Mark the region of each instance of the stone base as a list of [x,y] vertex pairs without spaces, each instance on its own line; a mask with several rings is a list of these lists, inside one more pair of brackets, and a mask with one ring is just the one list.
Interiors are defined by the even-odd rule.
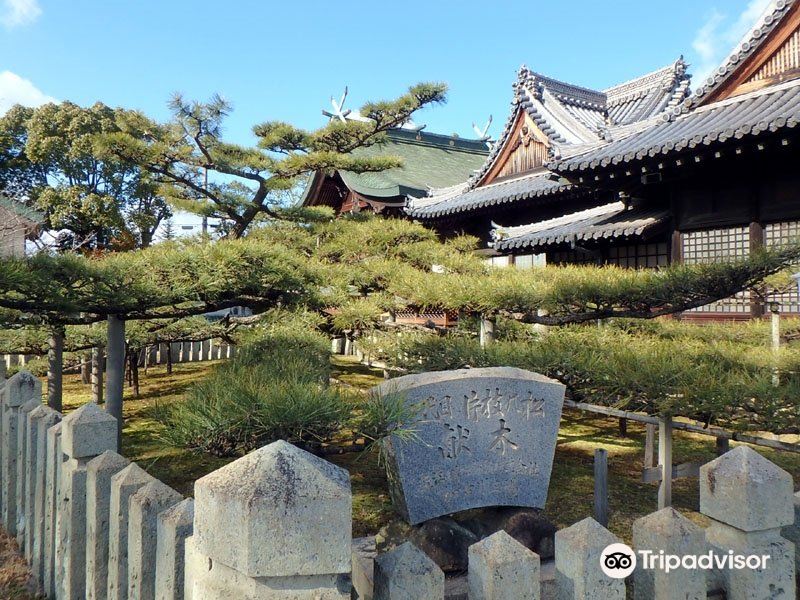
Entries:
[[186,569],[187,583],[192,588],[186,595],[187,599],[198,600],[346,600],[351,597],[351,586],[349,578],[346,574],[336,574],[312,576],[268,577],[256,578],[248,577],[223,564],[197,552],[194,543],[186,541]]

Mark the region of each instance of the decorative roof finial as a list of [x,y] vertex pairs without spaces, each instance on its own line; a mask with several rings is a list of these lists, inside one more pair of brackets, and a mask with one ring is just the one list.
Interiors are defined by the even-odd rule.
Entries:
[[487,147],[491,149],[494,143],[489,134],[488,136],[488,131],[492,123],[493,119],[492,115],[490,115],[487,122],[481,130],[474,121],[471,126],[477,135],[479,140],[484,142]]

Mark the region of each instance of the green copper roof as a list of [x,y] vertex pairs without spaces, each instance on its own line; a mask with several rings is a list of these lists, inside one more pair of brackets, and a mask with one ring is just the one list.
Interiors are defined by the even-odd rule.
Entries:
[[489,153],[486,144],[478,140],[466,140],[450,136],[399,129],[389,130],[386,141],[369,147],[357,149],[354,153],[360,156],[396,156],[402,159],[404,167],[373,173],[361,173],[341,172],[342,179],[349,188],[365,196],[385,198],[397,196],[410,196],[419,197],[427,194],[429,189],[447,187],[466,181],[474,171],[480,168]]

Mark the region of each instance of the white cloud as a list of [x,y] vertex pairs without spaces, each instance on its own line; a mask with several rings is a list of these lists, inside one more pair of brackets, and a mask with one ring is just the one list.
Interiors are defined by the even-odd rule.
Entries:
[[701,85],[712,72],[718,67],[728,54],[755,23],[772,0],[751,0],[739,15],[732,19],[726,14],[715,9],[707,18],[704,24],[698,29],[692,44],[698,63],[693,67],[695,87]]
[[0,71],[0,115],[4,114],[11,107],[16,104],[21,104],[27,106],[37,106],[50,102],[56,102],[56,100],[40,91],[31,81],[27,80],[12,72],[7,71]]
[[2,4],[0,10],[0,21],[6,29],[10,29],[32,23],[41,15],[42,11],[37,0],[2,0]]

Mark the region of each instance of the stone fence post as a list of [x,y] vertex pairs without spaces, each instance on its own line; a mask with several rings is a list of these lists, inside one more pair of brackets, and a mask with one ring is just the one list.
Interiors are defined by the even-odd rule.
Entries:
[[107,596],[108,600],[126,600],[128,592],[128,547],[129,525],[129,500],[141,487],[156,480],[135,463],[132,463],[111,477],[111,495],[109,513],[109,536],[108,577]]
[[41,405],[41,396],[29,400],[20,407],[18,415],[17,462],[16,512],[17,517],[16,538],[20,549],[27,558],[26,539],[26,507],[28,500],[28,473],[30,469],[28,448],[29,414]]
[[183,499],[179,493],[158,480],[154,480],[142,487],[129,500],[128,571],[128,598],[139,600],[155,600],[155,593],[157,537],[157,519],[159,514],[178,503]]
[[47,506],[48,498],[55,498],[54,490],[50,489],[47,476],[48,470],[48,433],[51,428],[59,423],[62,417],[60,413],[42,404],[43,415],[38,421],[36,460],[37,468],[34,489],[32,567],[34,575],[39,583],[43,585],[45,580],[45,553],[48,515]]
[[470,600],[541,600],[540,557],[508,534],[503,529],[496,533],[469,547],[468,553],[469,559],[468,584]]
[[192,535],[194,515],[194,499],[188,498],[159,514],[157,526],[156,570],[155,593],[156,600],[184,600],[185,562],[185,540]]
[[48,429],[47,433],[46,482],[45,507],[44,540],[44,572],[43,587],[48,598],[54,598],[56,591],[56,581],[57,577],[55,561],[57,545],[56,540],[59,519],[58,502],[60,495],[61,478],[62,466],[65,458],[61,448],[62,424],[59,422]]
[[659,568],[655,569],[643,569],[641,551],[649,551],[658,557],[660,550],[669,555],[684,556],[690,555],[699,556],[706,552],[706,544],[703,530],[671,507],[668,507],[636,520],[633,525],[633,543],[638,559],[634,577],[634,600],[705,600],[707,595],[706,572],[700,569],[673,568],[668,572]]
[[36,519],[35,513],[36,501],[36,484],[39,473],[44,473],[39,461],[39,422],[53,410],[40,403],[28,414],[27,421],[26,446],[26,456],[27,466],[24,474],[26,492],[24,506],[24,555],[29,564],[33,565],[34,551],[34,534]]
[[65,417],[62,422],[62,450],[68,459],[62,465],[61,481],[58,504],[56,569],[57,595],[58,600],[84,600],[86,596],[86,519],[87,463],[93,458],[108,450],[115,450],[117,446],[117,420],[94,403],[88,403]]
[[112,477],[129,465],[129,461],[114,451],[108,450],[87,463],[87,482],[86,505],[87,533],[86,560],[86,600],[105,600],[107,596],[111,483]]
[[626,594],[624,579],[612,579],[601,571],[600,558],[604,549],[612,543],[621,543],[620,539],[590,517],[567,528],[557,531],[555,535],[555,577],[559,600],[625,600]]
[[[782,537],[792,542],[795,547],[795,576],[800,578],[800,491],[794,494],[794,523],[782,529]],[[800,579],[797,584],[800,589]]]
[[444,600],[444,574],[434,561],[423,552],[410,542],[406,542],[396,548],[377,557],[374,566],[374,600],[402,600],[414,598],[424,598],[432,600]]
[[2,464],[0,468],[2,472],[2,520],[7,532],[15,536],[17,532],[17,498],[19,419],[20,410],[23,405],[33,399],[37,399],[41,403],[42,383],[28,371],[20,371],[7,381],[2,393],[2,417],[3,421],[2,432]]
[[747,446],[739,446],[703,466],[700,471],[700,511],[713,520],[706,530],[706,539],[710,549],[716,556],[723,557],[732,553],[737,556],[770,557],[755,564],[746,564],[745,568],[727,567],[714,571],[711,581],[712,587],[721,586],[729,600],[760,598],[795,598],[795,549],[792,543],[781,537],[781,528],[794,523],[793,486],[792,476]]
[[349,475],[347,471],[281,440],[261,448],[234,462],[198,480],[195,485],[194,535],[187,543],[186,569],[187,597],[197,600],[211,600],[291,598],[295,600],[343,600],[350,597],[351,587],[347,576],[351,570],[352,518],[352,499]]

